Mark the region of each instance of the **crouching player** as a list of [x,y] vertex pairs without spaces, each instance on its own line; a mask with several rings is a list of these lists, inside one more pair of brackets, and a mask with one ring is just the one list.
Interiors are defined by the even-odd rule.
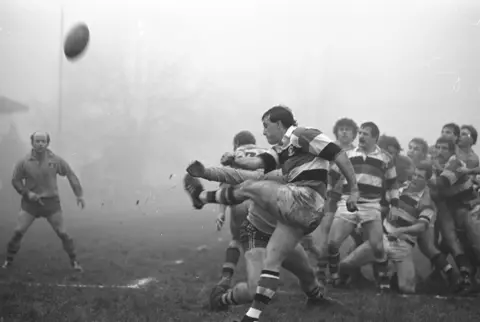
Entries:
[[[249,200],[248,200],[238,205],[229,206],[221,205],[221,212],[216,222],[217,226],[217,230],[220,230],[224,223],[227,210],[230,214],[229,222],[232,239],[227,248],[225,261],[222,267],[222,275],[223,283],[230,284],[240,257],[242,248],[240,240],[240,232],[242,223],[246,219],[250,202]],[[265,152],[268,150],[256,146],[256,140],[253,134],[248,131],[241,131],[234,136],[233,143],[233,147],[236,158],[247,157],[253,157]],[[229,186],[222,183],[221,187],[225,188]]]
[[[428,229],[435,212],[427,183],[432,174],[432,168],[430,164],[425,161],[416,166],[411,182],[406,182],[400,189],[400,195],[398,207],[391,207],[389,214],[383,221],[384,233],[384,248],[387,259],[393,263],[397,272],[399,290],[404,293],[414,293],[416,285],[415,266],[412,255],[418,236]],[[372,248],[368,243],[364,243],[343,260],[341,261],[340,268],[341,274],[348,274],[351,269],[362,266],[375,261],[374,254]]]
[[[252,202],[249,207],[247,218],[241,226],[240,237],[245,256],[247,275],[247,281],[238,283],[231,289],[229,284],[221,281],[213,290],[210,297],[210,305],[212,310],[225,310],[230,306],[251,303],[255,296],[264,265],[264,261],[266,254],[266,247],[277,224],[276,218],[258,204]],[[324,285],[316,278],[314,270],[310,265],[307,254],[300,244],[295,249],[281,265],[292,273],[298,278],[301,288],[307,294],[308,304],[327,303],[333,301],[322,296],[324,292]],[[206,168],[198,161],[191,164],[187,170],[190,175],[212,181],[222,182],[233,185],[240,184],[247,180],[270,180],[283,182],[284,178],[279,171],[274,171],[264,175],[260,172],[236,169],[227,167],[214,167]],[[319,229],[325,232],[322,236],[328,236],[328,227],[321,225]],[[324,220],[325,224],[332,221]]]

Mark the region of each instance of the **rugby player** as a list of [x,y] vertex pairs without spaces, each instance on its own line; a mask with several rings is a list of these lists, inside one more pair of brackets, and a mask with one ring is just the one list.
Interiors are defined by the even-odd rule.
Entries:
[[[335,284],[339,284],[336,280],[341,278],[338,269],[340,259],[339,248],[357,225],[361,224],[370,245],[373,250],[378,266],[378,271],[381,286],[389,282],[387,275],[388,263],[385,259],[383,243],[383,231],[381,217],[381,207],[380,203],[385,189],[387,198],[393,206],[398,207],[398,190],[395,183],[397,178],[393,157],[387,152],[378,147],[379,130],[377,125],[372,122],[366,122],[361,125],[359,132],[359,143],[357,148],[346,151],[347,155],[354,167],[360,193],[360,198],[358,204],[358,211],[350,212],[346,206],[346,201],[351,192],[348,186],[344,183],[341,200],[334,218],[330,232],[328,246],[330,275]],[[333,166],[330,172],[333,187],[341,177],[337,167]]]
[[57,183],[57,174],[67,178],[77,199],[77,203],[82,209],[86,206],[83,197],[83,190],[79,180],[67,162],[47,148],[50,143],[50,137],[48,133],[42,132],[35,132],[30,137],[32,148],[30,153],[16,164],[13,175],[12,184],[15,189],[22,197],[21,206],[13,236],[8,243],[6,259],[2,267],[5,268],[10,267],[19,249],[23,237],[36,218],[46,219],[62,242],[65,251],[69,257],[71,265],[76,271],[83,271],[77,259],[73,240],[66,230],[64,222]]
[[[212,292],[210,298],[210,306],[212,310],[226,310],[229,306],[242,305],[251,302],[254,298],[263,267],[266,251],[266,246],[275,228],[277,221],[275,217],[256,203],[252,202],[249,207],[247,219],[242,225],[240,234],[247,268],[247,282],[237,283],[233,288],[229,288],[227,283],[219,283]],[[192,176],[233,185],[240,184],[247,180],[274,180],[280,182],[285,182],[285,177],[277,170],[264,175],[260,172],[223,167],[216,167],[206,168],[199,162],[193,162],[186,171]],[[319,287],[323,290],[324,286],[315,276],[314,270],[310,265],[306,254],[299,246],[293,251],[281,265],[299,279],[299,283],[309,299],[309,303],[318,301],[310,300],[312,294],[316,294]]]
[[[357,136],[358,132],[358,126],[354,120],[347,118],[341,118],[334,124],[333,131],[336,138],[336,144],[339,145],[342,150],[345,151],[355,148],[353,143]],[[338,180],[337,185],[333,188],[330,181],[328,185],[328,197],[326,203],[326,216],[324,220],[329,220],[329,223],[325,223],[326,227],[331,227],[333,221],[334,215],[337,210],[338,203],[341,198],[343,185],[341,180]],[[321,258],[318,262],[318,275],[321,280],[327,280],[328,261],[328,243],[324,244],[327,248],[323,253],[325,253],[327,257],[325,258]],[[358,230],[353,230],[350,236],[351,236],[356,246],[363,244],[363,238],[361,234]],[[357,274],[351,274],[357,281],[361,280],[362,275],[360,269],[358,269]],[[328,233],[326,236],[328,240]]]
[[440,137],[436,143],[436,154],[438,163],[444,167],[437,170],[432,182],[438,190],[439,198],[445,201],[445,210],[438,212],[440,227],[442,235],[450,249],[461,275],[461,282],[460,280],[461,291],[468,291],[472,285],[472,279],[473,269],[472,264],[460,242],[457,233],[457,229],[467,229],[463,224],[478,198],[471,177],[458,170],[466,166],[466,163],[459,158],[456,153],[457,148],[454,141],[445,137]]
[[[240,228],[248,213],[249,203],[249,199],[241,204],[227,207],[230,213],[230,231],[232,236],[232,240],[226,250],[226,254],[225,261],[222,267],[222,279],[226,280],[222,283],[230,284],[239,260],[240,259],[242,246],[240,240]],[[268,150],[256,146],[256,140],[253,134],[248,131],[241,131],[234,136],[233,143],[233,149],[237,158],[244,157],[251,157],[256,156],[267,151]],[[217,219],[217,229],[220,229],[224,222],[227,209],[226,205],[219,205],[222,206],[220,215]]]
[[[416,284],[415,267],[413,260],[412,254],[416,241],[418,235],[427,230],[434,215],[434,208],[432,203],[427,185],[427,181],[431,178],[432,172],[432,166],[426,162],[421,162],[414,170],[412,180],[408,182],[404,182],[400,189],[400,195],[398,207],[392,207],[388,215],[383,221],[383,225],[385,232],[383,238],[383,242],[387,259],[393,262],[396,268],[399,290],[404,293],[414,293]],[[352,268],[359,267],[375,261],[375,257],[372,247],[369,243],[364,243],[344,259],[340,262],[340,270],[342,274],[347,274]]]
[[[195,206],[202,206],[207,203],[238,204],[248,199],[270,212],[277,220],[276,227],[267,244],[264,265],[252,305],[241,322],[258,321],[263,310],[268,304],[278,288],[279,274],[280,268],[290,253],[294,251],[303,237],[312,232],[318,227],[323,216],[324,198],[327,181],[327,170],[330,161],[335,161],[349,183],[352,193],[346,202],[349,210],[355,210],[358,196],[358,190],[354,170],[345,153],[331,140],[318,129],[297,127],[291,110],[283,106],[275,106],[264,113],[262,117],[264,132],[268,142],[274,145],[270,151],[253,158],[236,158],[232,155],[226,155],[224,164],[233,164],[240,168],[251,170],[263,169],[267,173],[281,166],[288,183],[284,184],[270,180],[246,181],[240,185],[214,191],[204,191],[200,182],[187,174],[185,178],[185,188],[190,195]],[[318,286],[311,298],[323,299],[323,289]]]
[[[441,252],[437,246],[438,235],[436,231],[436,225],[437,209],[436,204],[440,204],[439,207],[442,207],[440,200],[438,200],[435,187],[432,187],[430,194],[435,207],[435,212],[430,221],[430,227],[418,235],[418,245],[420,250],[431,262],[439,271],[444,273],[447,277],[452,286],[456,286],[456,279],[452,265],[449,263],[445,254]],[[427,142],[421,138],[413,138],[408,145],[407,155],[412,161],[416,167],[420,165],[420,163],[429,162],[432,167],[433,172],[433,162],[428,159],[428,150],[429,148]]]

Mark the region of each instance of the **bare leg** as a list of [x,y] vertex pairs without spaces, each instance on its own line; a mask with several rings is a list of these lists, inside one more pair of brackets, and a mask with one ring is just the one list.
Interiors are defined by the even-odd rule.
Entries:
[[7,268],[12,263],[15,256],[18,252],[21,246],[21,242],[23,237],[30,227],[36,218],[25,211],[21,209],[17,217],[17,221],[12,238],[10,240],[7,245],[7,254],[5,264],[4,262],[3,268]]

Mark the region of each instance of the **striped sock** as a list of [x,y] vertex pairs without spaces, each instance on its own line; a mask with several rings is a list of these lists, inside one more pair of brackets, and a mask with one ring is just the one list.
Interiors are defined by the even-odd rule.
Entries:
[[229,187],[224,187],[217,190],[209,191],[205,191],[206,195],[205,198],[207,203],[214,203],[226,205],[236,205],[240,204],[247,199],[241,198],[242,199],[237,199],[234,194],[235,188],[235,186],[227,186]]
[[233,305],[238,305],[238,303],[235,299],[234,293],[234,289],[229,289],[226,293],[222,295],[221,300],[222,303],[228,305],[228,306]]
[[228,247],[226,251],[226,258],[222,268],[222,276],[225,278],[231,278],[234,274],[235,269],[237,265],[241,255],[240,249],[237,247]]
[[340,254],[338,250],[339,249],[334,249],[333,247],[329,247],[328,251],[329,255],[328,260],[328,266],[331,276],[338,276],[339,270]]
[[324,298],[324,287],[322,287],[318,282],[317,285],[311,290],[307,292],[306,293],[306,294],[309,299],[320,299]]
[[262,312],[269,303],[275,294],[278,287],[279,279],[279,272],[267,270],[262,270],[261,276],[258,284],[256,293],[252,305],[240,322],[254,322],[258,321]]

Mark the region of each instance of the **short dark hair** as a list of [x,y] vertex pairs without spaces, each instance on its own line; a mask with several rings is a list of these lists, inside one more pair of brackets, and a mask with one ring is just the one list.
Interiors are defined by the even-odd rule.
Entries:
[[478,132],[477,131],[473,125],[462,125],[460,129],[460,130],[465,129],[467,129],[471,134],[471,136],[473,140],[472,145],[475,145],[477,141],[478,136]]
[[433,169],[431,163],[427,161],[421,161],[416,167],[416,169],[421,170],[426,172],[426,176],[425,179],[429,181],[432,176]]
[[278,122],[280,121],[283,126],[288,129],[289,127],[298,125],[290,108],[286,106],[280,105],[278,105],[271,108],[265,112],[262,116],[262,121],[267,117],[269,117],[269,120],[273,123]]
[[348,118],[340,118],[335,124],[333,128],[333,132],[336,138],[338,138],[338,133],[337,133],[340,127],[347,127],[352,129],[353,133],[353,138],[354,140],[357,136],[358,132],[358,126],[356,122],[352,119]]
[[423,139],[418,137],[416,137],[412,139],[411,138],[410,143],[414,143],[420,145],[423,153],[426,155],[427,155],[429,150],[429,146],[426,140]]
[[438,138],[435,145],[436,146],[443,143],[448,144],[448,147],[450,152],[454,152],[456,148],[456,144],[454,140],[449,138],[446,138],[442,136],[443,137]]
[[401,151],[401,147],[399,142],[397,138],[393,136],[389,136],[385,134],[382,134],[379,138],[377,143],[379,147],[385,150],[387,150],[390,145],[399,151]]
[[255,136],[249,131],[245,130],[238,133],[234,136],[233,143],[235,145],[241,146],[249,144],[256,144],[256,141]]
[[369,127],[371,130],[371,135],[378,140],[380,133],[378,126],[373,122],[369,122],[371,121],[367,122],[363,122],[365,123],[361,124],[361,128],[364,128]]
[[443,126],[442,129],[447,128],[451,129],[454,134],[454,136],[455,134],[458,138],[460,134],[460,128],[458,124],[451,122],[453,123],[448,123]]

